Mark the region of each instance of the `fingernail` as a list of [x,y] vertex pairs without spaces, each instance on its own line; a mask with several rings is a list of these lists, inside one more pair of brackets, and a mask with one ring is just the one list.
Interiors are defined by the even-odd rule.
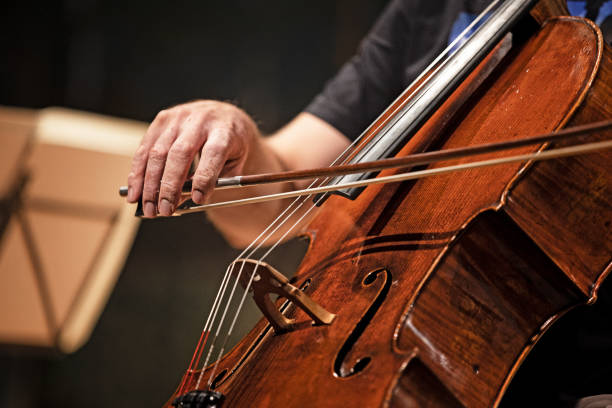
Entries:
[[203,199],[203,194],[200,190],[194,189],[192,193],[192,201],[193,201],[197,204],[201,204]]
[[160,214],[164,216],[170,216],[172,212],[172,205],[169,200],[168,200],[164,198],[164,199],[161,200],[160,205]]
[[155,215],[155,204],[152,202],[148,201],[146,202],[145,202],[143,211],[146,218],[147,217],[154,217]]

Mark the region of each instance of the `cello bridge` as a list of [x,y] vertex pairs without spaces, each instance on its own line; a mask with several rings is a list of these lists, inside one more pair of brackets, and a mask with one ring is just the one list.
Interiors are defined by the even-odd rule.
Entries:
[[271,299],[269,295],[273,293],[285,298],[301,309],[318,325],[330,325],[335,318],[335,314],[329,312],[302,291],[290,283],[286,277],[267,263],[248,259],[237,259],[231,267],[234,274],[238,274],[240,283],[245,289],[249,286],[249,282],[253,276],[249,290],[252,290],[254,300],[277,334],[283,333],[295,329],[298,323],[293,319],[285,317]]

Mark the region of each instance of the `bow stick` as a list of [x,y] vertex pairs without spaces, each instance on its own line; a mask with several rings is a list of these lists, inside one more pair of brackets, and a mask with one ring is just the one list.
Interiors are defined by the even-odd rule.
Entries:
[[[432,152],[419,153],[407,156],[383,159],[371,162],[339,165],[331,167],[275,173],[269,173],[221,178],[217,180],[216,189],[235,188],[267,183],[284,182],[321,177],[327,177],[394,168],[400,168],[426,164],[506,150],[529,145],[567,140],[587,134],[612,128],[612,120],[598,122],[567,128],[559,131],[516,140],[498,142]],[[612,141],[587,144],[503,158],[480,161],[464,164],[401,174],[349,183],[318,187],[275,194],[196,206],[175,210],[174,216],[208,209],[240,205],[332,191],[381,183],[401,181],[467,169],[521,161],[549,159],[602,150],[612,147]],[[191,192],[191,179],[183,185],[182,194],[188,196]],[[123,186],[118,190],[121,196],[127,196],[127,187]]]

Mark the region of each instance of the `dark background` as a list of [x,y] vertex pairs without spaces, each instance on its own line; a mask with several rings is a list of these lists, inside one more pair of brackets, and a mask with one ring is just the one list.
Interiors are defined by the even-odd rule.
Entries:
[[[43,2],[20,1],[3,4],[0,20],[0,43],[3,54],[0,67],[0,104],[36,108],[57,105],[149,122],[161,108],[194,99],[205,98],[233,101],[255,117],[264,133],[271,133],[301,111],[355,49],[386,2],[382,0],[239,1],[79,0],[51,0]],[[89,342],[73,355],[61,356],[6,349],[0,350],[0,407],[159,407],[171,395],[188,363],[224,269],[237,254],[200,214],[167,220],[144,221],[114,292]],[[296,241],[282,248],[271,262],[288,274],[299,262],[304,245]],[[251,311],[243,321],[243,331],[259,312]]]
[[22,1],[4,5],[1,20],[3,59],[0,83],[1,103],[31,107],[58,105],[148,121],[163,107],[198,98],[210,98],[235,101],[261,120],[264,131],[272,131],[292,117],[313,97],[323,84],[355,50],[357,44],[383,6],[385,0],[337,1],[249,1],[229,0],[221,2],[178,1],[172,2],[133,0],[127,1],[67,0],[44,2]]
[[[234,101],[255,117],[263,131],[270,134],[300,111],[351,54],[386,2],[382,0],[239,1],[227,0],[222,2],[138,0],[51,0],[43,2],[20,1],[4,4],[0,18],[0,43],[3,52],[0,68],[0,104],[36,108],[55,105],[148,121],[162,108],[193,99],[208,98]],[[224,267],[236,254],[202,216],[193,215],[172,219],[143,222],[116,287],[88,344],[70,356],[11,349],[0,349],[0,407],[160,407],[176,387],[190,357]],[[518,374],[506,406],[548,405],[553,399],[569,401],[580,393],[611,392],[602,381],[598,371],[610,370],[610,338],[598,334],[611,328],[607,321],[594,319],[589,330],[575,330],[576,325],[589,319],[579,310],[551,330],[525,365],[531,374]],[[298,264],[304,245],[293,241],[277,252],[271,263],[288,274]],[[602,298],[596,308],[612,310],[610,296]],[[252,310],[242,324],[243,332],[258,314]],[[600,342],[595,354],[586,351],[593,342]]]

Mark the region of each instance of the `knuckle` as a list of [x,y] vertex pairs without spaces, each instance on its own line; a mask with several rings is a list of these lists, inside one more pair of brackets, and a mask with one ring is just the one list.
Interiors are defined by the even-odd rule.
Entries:
[[159,146],[157,145],[152,148],[150,152],[150,156],[152,160],[162,160],[166,158],[168,151],[165,147]]
[[168,201],[174,202],[177,200],[179,193],[179,187],[177,183],[169,181],[162,181],[160,185],[160,190],[159,194],[160,198],[164,198],[170,200]]
[[192,186],[196,189],[200,190],[205,191],[212,187],[212,185],[214,178],[214,172],[207,170],[197,172],[192,179]]
[[172,154],[178,156],[179,158],[190,159],[194,155],[197,150],[197,146],[193,143],[185,141],[176,141],[171,150]]
[[228,149],[230,144],[229,140],[229,136],[218,136],[211,139],[207,145],[207,150],[213,154],[218,155],[223,155]]
[[146,158],[148,153],[148,149],[143,145],[140,145],[135,152],[134,156],[135,160],[139,161],[144,159]]
[[168,118],[170,114],[168,110],[166,109],[162,109],[164,110],[159,111],[156,116],[154,120],[163,122],[164,121]]
[[128,176],[128,180],[132,180],[141,177],[144,173],[144,166],[139,164],[137,165],[133,165],[130,170]]
[[174,191],[178,189],[178,182],[172,180],[166,179],[165,179],[161,181],[160,186],[160,193],[174,192]]
[[129,173],[127,178],[128,182],[128,184],[132,184],[136,182],[139,178],[139,174],[136,173],[132,171],[132,172]]

